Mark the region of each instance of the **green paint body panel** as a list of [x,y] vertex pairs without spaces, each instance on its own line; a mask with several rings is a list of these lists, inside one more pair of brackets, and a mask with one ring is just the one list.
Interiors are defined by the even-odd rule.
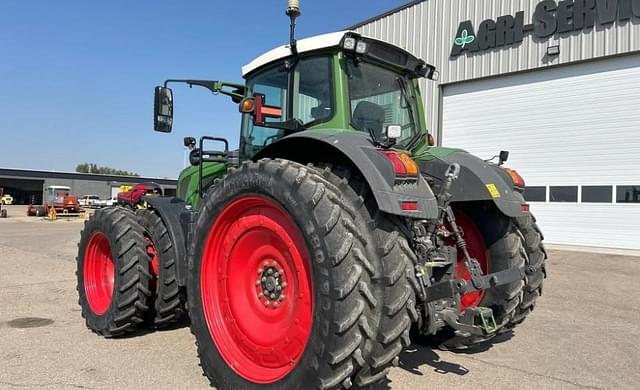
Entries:
[[435,158],[442,159],[454,153],[461,152],[467,152],[461,149],[444,147],[425,147],[412,151],[412,156],[415,160],[420,161],[429,161],[435,159]]
[[[199,166],[191,166],[184,169],[180,174],[177,187],[177,197],[183,199],[188,204],[195,208],[199,206],[200,199],[199,194],[199,185],[198,178]],[[225,175],[227,171],[226,165],[222,163],[217,163],[205,162],[203,166],[203,180],[205,184],[205,187],[214,180]]]

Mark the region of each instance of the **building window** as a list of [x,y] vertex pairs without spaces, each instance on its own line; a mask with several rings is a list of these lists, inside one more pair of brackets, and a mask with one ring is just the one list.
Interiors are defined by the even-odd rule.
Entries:
[[640,203],[640,185],[631,185],[629,186],[617,186],[617,194],[616,199],[617,203]]
[[542,186],[535,186],[529,187],[529,186],[525,188],[524,195],[525,200],[529,202],[546,202],[546,187]]
[[612,186],[582,186],[582,203],[612,203]]
[[549,193],[550,202],[571,202],[576,203],[578,199],[578,186],[551,186]]

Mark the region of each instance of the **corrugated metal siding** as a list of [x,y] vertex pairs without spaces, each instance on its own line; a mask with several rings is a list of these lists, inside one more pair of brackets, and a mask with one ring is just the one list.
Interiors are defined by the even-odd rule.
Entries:
[[[640,25],[637,18],[631,22],[621,23],[616,22],[611,27],[598,27],[578,33],[557,35],[548,40],[536,43],[531,35],[527,35],[521,44],[471,55],[463,55],[453,60],[449,56],[459,23],[465,20],[471,20],[476,28],[483,20],[496,18],[503,15],[514,14],[519,11],[525,11],[525,24],[530,23],[533,12],[540,0],[426,0],[355,28],[361,33],[390,42],[407,50],[435,65],[441,71],[440,84],[445,84],[556,65],[631,52],[640,50]],[[429,127],[434,134],[439,132],[438,124],[439,92],[438,84],[434,82],[423,82],[422,86],[424,95]],[[560,55],[551,61],[545,58],[546,48],[555,44],[560,44]]]
[[[612,186],[634,186],[640,186],[640,93],[640,53],[633,55],[563,67],[447,86],[444,90],[444,145],[462,145],[471,154],[486,158],[493,156],[501,149],[511,151],[508,166],[515,167],[525,179],[528,186]],[[579,194],[577,202],[566,203],[550,202],[531,202],[531,208],[544,232],[548,243],[640,249],[640,204],[622,203],[583,203]]]

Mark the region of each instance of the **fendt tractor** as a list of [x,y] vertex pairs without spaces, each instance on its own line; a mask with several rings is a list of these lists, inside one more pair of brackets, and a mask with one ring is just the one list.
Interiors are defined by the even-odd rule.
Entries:
[[298,1],[289,1],[290,43],[265,53],[243,68],[244,84],[199,80],[169,80],[155,89],[155,131],[171,132],[173,123],[173,94],[168,84],[179,83],[202,87],[231,98],[242,114],[239,149],[232,152],[226,139],[213,137],[185,138],[192,165],[180,174],[176,197],[147,197],[147,209],[135,211],[120,206],[99,210],[87,222],[81,236],[77,264],[79,302],[88,328],[105,337],[119,337],[142,327],[163,327],[188,317],[204,374],[218,389],[329,389],[364,388],[384,380],[389,368],[399,363],[399,354],[413,341],[454,349],[484,343],[520,324],[534,308],[546,275],[542,235],[523,197],[524,179],[514,170],[503,167],[507,153],[486,161],[459,149],[437,147],[427,130],[419,79],[436,79],[437,69],[397,46],[350,31],[327,34],[296,41],[294,30],[300,11]]

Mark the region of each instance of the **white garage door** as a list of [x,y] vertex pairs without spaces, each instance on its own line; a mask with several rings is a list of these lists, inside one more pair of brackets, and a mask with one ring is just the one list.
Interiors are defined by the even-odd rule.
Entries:
[[461,147],[478,156],[488,158],[502,149],[512,152],[507,166],[516,168],[526,180],[532,211],[538,219],[548,243],[620,248],[640,249],[640,55],[624,57],[448,86],[443,90],[443,145]]

